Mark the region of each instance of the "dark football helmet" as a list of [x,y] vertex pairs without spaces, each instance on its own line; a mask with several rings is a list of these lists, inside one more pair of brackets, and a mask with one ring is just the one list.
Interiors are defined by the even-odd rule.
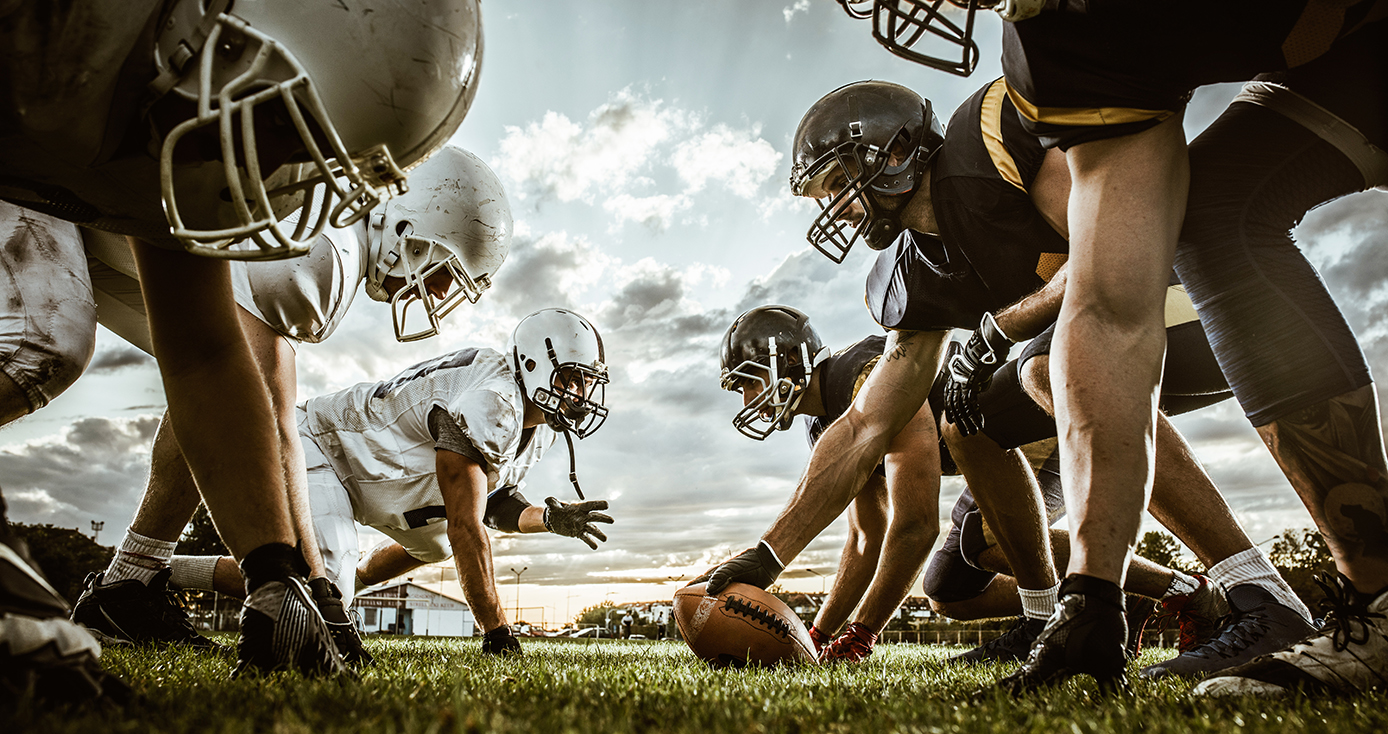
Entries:
[[[975,15],[978,10],[996,10],[1004,20],[1013,22],[1031,17],[1041,10],[1047,0],[838,0],[848,14],[855,19],[871,19],[874,38],[891,52],[908,60],[961,76],[969,76],[977,66],[979,51],[973,36]],[[950,19],[947,14],[962,15],[958,23]]]
[[738,317],[725,333],[721,348],[721,388],[731,391],[758,390],[757,397],[741,409],[733,419],[734,426],[744,435],[759,440],[765,439],[772,431],[789,429],[793,413],[809,383],[815,365],[830,353],[809,321],[808,316],[795,308],[779,305],[767,305],[750,310]]
[[883,81],[861,81],[838,88],[815,103],[801,120],[793,139],[793,165],[789,184],[794,195],[814,197],[823,208],[806,233],[810,243],[835,263],[841,263],[860,236],[875,251],[887,248],[901,232],[900,211],[921,180],[931,158],[944,142],[943,131],[933,112],[931,102],[905,86]]

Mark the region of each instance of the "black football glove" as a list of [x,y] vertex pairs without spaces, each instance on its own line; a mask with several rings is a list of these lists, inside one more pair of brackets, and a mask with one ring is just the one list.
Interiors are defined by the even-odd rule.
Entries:
[[603,532],[595,527],[592,523],[614,523],[613,517],[596,511],[608,509],[607,500],[586,501],[572,504],[561,502],[552,496],[545,500],[547,506],[543,516],[544,525],[548,531],[563,536],[579,538],[595,550],[599,547],[593,538],[605,542],[608,538]]
[[763,539],[756,547],[746,550],[695,579],[691,584],[707,581],[706,595],[715,596],[722,592],[730,583],[737,582],[749,584],[764,589],[770,586],[784,569],[784,565],[779,560],[768,544]]
[[979,396],[989,385],[994,374],[1005,362],[1013,342],[998,327],[991,314],[985,313],[978,329],[973,332],[963,349],[946,358],[948,381],[945,387],[945,416],[966,436],[976,435],[983,427],[984,420],[979,408]]
[[508,625],[503,625],[485,633],[482,646],[482,653],[490,655],[509,656],[522,654],[521,646]]

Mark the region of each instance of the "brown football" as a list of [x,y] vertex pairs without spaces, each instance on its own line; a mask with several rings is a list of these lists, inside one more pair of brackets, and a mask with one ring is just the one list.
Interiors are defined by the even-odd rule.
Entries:
[[749,584],[732,583],[717,597],[705,595],[706,583],[700,583],[680,588],[673,597],[674,617],[686,642],[697,656],[716,667],[771,666],[784,663],[800,664],[816,662],[813,643],[803,623],[787,605],[770,593]]

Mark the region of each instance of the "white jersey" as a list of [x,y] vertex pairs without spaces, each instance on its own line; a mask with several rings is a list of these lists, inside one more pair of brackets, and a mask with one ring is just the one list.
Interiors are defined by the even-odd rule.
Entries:
[[488,493],[500,488],[522,485],[524,476],[555,440],[556,433],[545,425],[538,425],[522,447],[524,398],[503,355],[491,349],[467,348],[412,366],[388,381],[359,384],[342,391],[308,400],[300,405],[300,432],[307,446],[312,440],[348,492],[356,521],[392,536],[418,559],[448,557],[443,499],[436,476],[435,441],[427,417],[437,407],[446,411],[485,460]]
[[[294,259],[258,262],[232,261],[230,267],[234,297],[239,306],[293,342],[319,343],[332,334],[348,311],[365,275],[366,224],[358,223],[342,229],[326,228],[312,244],[308,254]],[[123,236],[91,229],[82,230],[100,323],[135,346],[152,354],[145,309],[132,253]]]

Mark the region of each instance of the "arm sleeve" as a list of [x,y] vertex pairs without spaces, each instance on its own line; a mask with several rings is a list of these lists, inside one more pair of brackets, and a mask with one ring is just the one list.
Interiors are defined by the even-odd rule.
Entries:
[[488,498],[483,521],[486,526],[503,532],[512,533],[520,533],[519,520],[523,511],[531,506],[524,496],[520,494],[516,486],[500,488],[491,493]]
[[485,470],[490,466],[487,459],[468,437],[464,427],[459,425],[442,406],[434,406],[428,416],[428,425],[430,433],[434,440],[436,450],[443,449],[465,456],[477,463]]

